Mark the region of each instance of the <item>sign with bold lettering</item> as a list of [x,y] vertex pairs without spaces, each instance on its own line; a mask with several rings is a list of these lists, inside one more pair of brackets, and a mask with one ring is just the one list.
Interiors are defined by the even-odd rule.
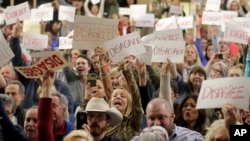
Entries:
[[248,44],[248,40],[250,33],[250,32],[249,28],[244,27],[240,26],[232,25],[234,24],[226,24],[225,26],[224,39],[228,41],[234,42],[242,44]]
[[[68,63],[64,58],[59,52],[54,52],[54,53],[49,55],[44,58],[41,59],[36,63],[30,66],[26,67],[15,67],[16,70],[21,73],[24,77],[29,78],[40,78],[44,76],[46,71],[49,70],[51,70],[55,71],[63,68],[69,65],[68,64]],[[47,53],[45,52],[44,52],[45,54]]]
[[170,7],[170,13],[178,14],[182,14],[182,8],[180,6],[176,6],[172,5]]
[[250,80],[249,78],[241,77],[231,77],[227,78],[220,78],[216,79],[204,80],[202,84],[198,98],[196,109],[202,109],[217,108],[221,108],[224,104],[229,103],[235,105],[236,107],[244,109],[249,107],[249,86]]
[[28,49],[39,50],[43,50],[43,49],[48,47],[48,35],[37,34],[33,33],[23,33],[23,39],[22,44],[24,48]]
[[245,27],[250,28],[250,18],[242,17],[239,17],[235,18],[229,23],[234,24],[240,26],[241,26]]
[[40,24],[41,23],[27,20],[24,20],[23,23],[23,33],[26,32],[31,33],[35,33],[39,34],[41,31]]
[[181,29],[170,29],[172,30],[168,30],[158,31],[153,33],[155,37],[155,40],[159,41],[163,40],[164,41],[183,41],[183,33]]
[[218,12],[220,10],[221,0],[207,0],[206,7],[205,6],[205,11],[211,11]]
[[223,19],[224,23],[230,22],[235,18],[237,18],[238,14],[238,12],[236,11],[221,11],[222,15],[223,15]]
[[74,28],[73,44],[73,48],[87,49],[87,50],[96,48],[98,46],[104,46],[104,42],[112,39],[118,36],[118,31],[117,33],[118,27],[118,21],[116,20],[110,19],[96,18],[92,17],[80,16],[76,15],[75,23]]
[[68,6],[64,6],[60,5],[59,10],[59,14],[58,19],[61,21],[67,20],[69,22],[74,22],[75,14],[75,7]]
[[223,24],[223,14],[218,12],[210,12],[204,11],[203,13],[202,20],[202,24],[205,25],[219,25]]
[[66,37],[59,37],[59,49],[71,49],[72,47],[72,43],[73,39]]
[[15,6],[8,7],[4,10],[6,23],[8,25],[15,23],[16,23],[17,19],[22,20],[26,20],[30,18],[30,11],[29,7],[28,2],[24,2],[24,3],[19,4]]
[[144,45],[141,41],[141,40],[140,36],[138,32],[134,32],[120,37],[116,37],[115,39],[108,41],[104,43],[107,51],[109,55],[112,59],[113,62],[116,63],[122,60],[129,55],[138,55],[142,54],[146,52],[144,46]]
[[145,36],[141,38],[141,40],[144,44],[146,46],[153,46],[155,41],[155,35],[153,34],[147,34],[149,35],[145,35]]
[[14,57],[14,54],[8,44],[3,36],[2,31],[0,31],[0,41],[1,39],[0,46],[0,67],[9,61]]
[[184,55],[186,42],[184,41],[157,41],[153,47],[152,50],[152,58],[151,62],[164,62],[169,58],[172,62],[179,63],[183,63],[184,61]]
[[193,28],[194,20],[193,16],[188,16],[186,17],[178,17],[177,20],[178,27],[182,29],[188,29]]
[[47,8],[31,9],[31,15],[30,20],[33,21],[39,21],[37,22],[44,21],[52,21],[53,19],[53,7],[47,7]]
[[133,16],[134,19],[136,23],[136,27],[154,27],[154,14],[137,14]]

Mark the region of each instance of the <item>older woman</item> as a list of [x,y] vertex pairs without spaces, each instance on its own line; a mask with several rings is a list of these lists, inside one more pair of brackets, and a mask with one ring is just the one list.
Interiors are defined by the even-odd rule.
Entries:
[[206,132],[205,141],[216,141],[218,140],[229,141],[229,134],[224,120],[222,118],[221,120],[217,120],[211,124],[211,125],[207,133]]
[[93,141],[93,138],[90,133],[83,130],[75,130],[71,132],[66,136],[64,137],[63,141]]
[[205,110],[201,109],[197,110],[196,107],[198,96],[196,95],[191,95],[193,94],[189,95],[188,95],[185,97],[184,98],[180,104],[176,114],[177,114],[176,121],[177,119],[177,125],[188,128],[195,131],[201,133],[204,137],[206,133],[205,125],[206,119],[206,114]]

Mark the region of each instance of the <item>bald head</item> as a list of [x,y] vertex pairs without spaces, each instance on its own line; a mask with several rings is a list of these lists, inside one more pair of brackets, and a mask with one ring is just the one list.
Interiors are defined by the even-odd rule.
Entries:
[[155,98],[151,100],[148,104],[146,110],[146,112],[149,108],[161,105],[165,105],[163,106],[167,109],[165,110],[170,110],[168,111],[173,112],[173,107],[170,102],[164,99],[160,98]]

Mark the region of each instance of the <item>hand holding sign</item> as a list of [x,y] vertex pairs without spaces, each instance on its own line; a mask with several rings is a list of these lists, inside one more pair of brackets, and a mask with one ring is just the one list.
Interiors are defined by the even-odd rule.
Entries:
[[40,97],[51,97],[51,88],[53,87],[55,79],[55,75],[56,76],[54,71],[47,70],[49,71],[46,71],[42,79],[42,81],[41,85],[42,91]]
[[12,30],[12,37],[19,37],[19,36],[21,32],[21,27],[20,22],[18,19],[16,23],[13,27]]
[[223,116],[225,120],[226,126],[229,127],[229,125],[234,125],[238,122],[242,122],[242,121],[239,109],[232,104],[228,103],[224,105],[223,104],[222,110]]

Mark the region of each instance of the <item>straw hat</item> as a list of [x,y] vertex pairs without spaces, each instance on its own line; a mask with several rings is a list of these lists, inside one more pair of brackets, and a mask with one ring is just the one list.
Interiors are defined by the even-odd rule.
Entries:
[[89,111],[96,112],[104,112],[108,114],[110,118],[110,126],[114,126],[118,124],[123,121],[123,116],[120,111],[119,111],[115,108],[114,107],[110,108],[107,102],[102,98],[98,98],[92,97],[89,101],[86,106],[86,111],[89,112]]

